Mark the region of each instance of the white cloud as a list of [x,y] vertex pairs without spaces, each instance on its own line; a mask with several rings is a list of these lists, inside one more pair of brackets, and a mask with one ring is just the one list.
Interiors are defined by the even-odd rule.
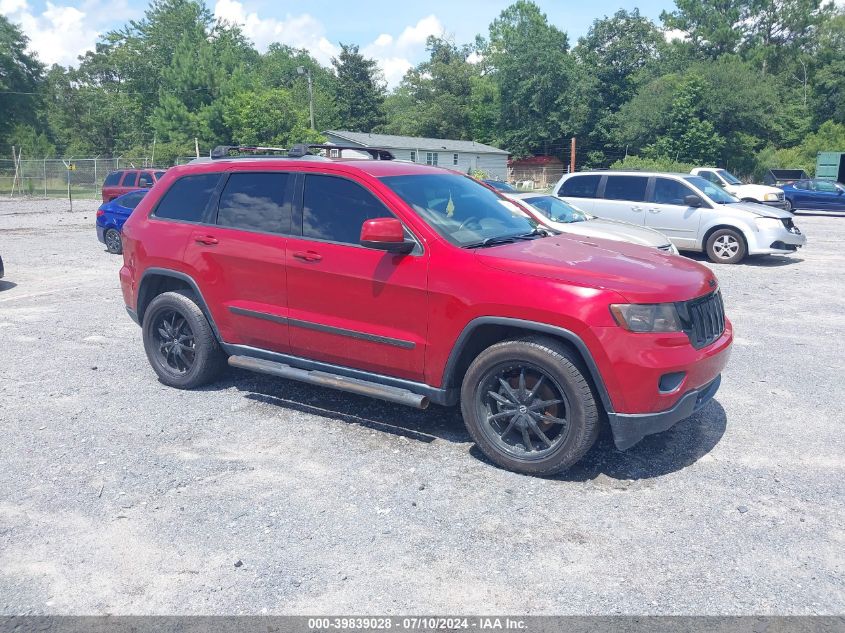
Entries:
[[328,64],[333,56],[338,54],[339,48],[325,37],[325,30],[321,22],[309,14],[294,16],[288,15],[282,20],[274,18],[262,18],[255,12],[247,12],[243,4],[237,0],[217,0],[214,9],[215,17],[241,26],[246,36],[250,38],[259,50],[264,51],[274,42],[280,42],[294,47],[307,49],[317,60],[324,64]]
[[362,53],[377,60],[384,73],[387,84],[392,87],[399,83],[407,70],[413,67],[412,59],[418,59],[424,51],[427,38],[431,35],[442,36],[445,30],[440,20],[433,14],[420,19],[414,26],[408,26],[396,37],[385,33],[381,34],[371,43],[362,48]]
[[688,33],[682,30],[676,29],[665,29],[663,32],[664,38],[666,42],[679,41],[684,41],[688,39]]
[[[284,19],[260,16],[257,12],[247,10],[240,0],[217,0],[213,11],[217,18],[241,26],[246,36],[250,38],[259,50],[265,51],[273,41],[308,50],[320,63],[327,64],[340,52],[339,46],[326,37],[324,24],[309,14],[286,15]],[[443,25],[434,14],[420,19],[415,25],[405,27],[398,36],[383,32],[370,43],[361,47],[361,53],[376,60],[383,72],[387,84],[392,87],[399,83],[407,70],[413,66],[412,60],[418,59],[425,48],[425,41],[429,35],[442,35],[444,31]]]
[[107,10],[99,0],[86,0],[79,7],[67,5],[58,5],[48,0],[43,11],[38,13],[32,9],[26,0],[0,0],[0,13],[14,23],[18,24],[29,39],[29,51],[36,54],[41,62],[47,64],[76,65],[79,57],[89,50],[93,50],[100,35],[99,28],[118,20],[127,19],[136,15],[138,11],[130,8],[125,0],[109,2]]

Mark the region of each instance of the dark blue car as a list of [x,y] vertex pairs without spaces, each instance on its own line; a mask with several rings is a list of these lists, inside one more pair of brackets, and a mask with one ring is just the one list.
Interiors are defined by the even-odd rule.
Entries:
[[806,210],[811,211],[830,211],[845,212],[845,185],[830,180],[814,179],[802,179],[780,186],[783,190],[788,211]]
[[110,201],[102,204],[96,212],[96,227],[98,240],[105,244],[108,252],[118,254],[122,253],[122,245],[121,232],[123,225],[146,194],[148,190],[144,189],[130,192],[117,197]]

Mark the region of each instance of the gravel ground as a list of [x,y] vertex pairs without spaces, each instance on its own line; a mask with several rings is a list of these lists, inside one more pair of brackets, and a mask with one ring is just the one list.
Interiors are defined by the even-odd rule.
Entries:
[[472,445],[456,410],[435,407],[422,411],[238,371],[207,388],[189,393],[166,388],[156,380],[142,349],[140,330],[124,313],[117,274],[122,259],[106,254],[93,229],[95,203],[79,202],[70,214],[62,201],[0,201],[0,252],[6,265],[6,279],[0,282],[0,551],[0,606],[3,614],[455,613],[610,614],[841,614],[845,611],[845,504],[843,493],[843,371],[845,218],[798,217],[810,243],[797,257],[756,259],[744,265],[716,267],[737,339],[718,397],[699,414],[621,454],[605,435],[579,466],[556,479],[538,479],[505,472],[489,464]]

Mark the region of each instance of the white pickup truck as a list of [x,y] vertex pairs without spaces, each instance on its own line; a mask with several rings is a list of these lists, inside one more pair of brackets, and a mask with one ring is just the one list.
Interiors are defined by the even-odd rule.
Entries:
[[783,190],[771,186],[751,184],[744,184],[732,174],[723,169],[707,167],[705,168],[695,168],[691,170],[691,174],[699,176],[714,184],[718,185],[739,199],[746,202],[754,202],[783,209],[786,208]]

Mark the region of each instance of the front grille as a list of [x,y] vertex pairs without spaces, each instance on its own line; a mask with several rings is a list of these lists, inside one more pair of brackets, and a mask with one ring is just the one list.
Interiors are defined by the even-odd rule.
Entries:
[[784,194],[782,193],[777,193],[776,196],[777,196],[777,200],[783,202],[784,200]]
[[694,348],[700,349],[716,341],[724,331],[725,327],[724,307],[720,291],[717,290],[703,297],[684,302],[680,302],[676,304],[683,328]]
[[795,226],[792,218],[786,218],[781,220],[786,229],[791,232],[800,235],[800,230]]

